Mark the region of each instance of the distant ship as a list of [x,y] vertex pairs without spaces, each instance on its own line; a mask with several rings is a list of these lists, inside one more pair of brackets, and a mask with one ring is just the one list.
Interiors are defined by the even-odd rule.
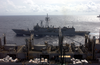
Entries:
[[99,16],[96,16],[100,18],[100,14]]
[[[16,34],[17,36],[30,35],[34,33],[34,36],[47,36],[45,35],[54,36],[58,36],[59,32],[59,28],[55,28],[54,26],[50,27],[49,24],[49,20],[48,13],[46,19],[45,17],[46,23],[45,28],[42,24],[43,22],[42,20],[40,26],[37,22],[37,25],[34,26],[33,30],[29,30],[28,28],[28,30],[20,29],[12,29]],[[73,27],[63,27],[62,29],[61,27],[62,35],[65,36],[69,36],[82,35],[88,34],[91,32],[87,31],[75,31],[75,28]]]

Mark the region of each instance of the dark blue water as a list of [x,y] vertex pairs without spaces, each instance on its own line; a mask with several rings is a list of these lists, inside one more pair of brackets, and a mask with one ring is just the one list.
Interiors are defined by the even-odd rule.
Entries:
[[[7,38],[7,43],[11,43],[12,42],[18,44],[16,45],[21,45],[25,44],[25,39],[28,38],[30,37],[16,37],[16,34],[11,30],[14,29],[25,29],[29,28],[30,30],[34,28],[32,27],[37,24],[35,23],[40,23],[40,20],[43,20],[43,24],[45,25],[45,19],[46,15],[40,15],[35,16],[0,16],[0,37],[3,38],[3,33],[5,33]],[[90,15],[86,16],[88,15],[78,16],[70,16],[72,15],[66,16],[55,16],[51,15],[49,16],[50,18],[49,25],[54,25],[54,27],[61,27],[65,26],[69,27],[67,26],[71,27],[74,26],[76,31],[81,31],[81,30],[85,31],[89,31],[93,33],[98,33],[100,28],[100,19],[96,17],[98,16],[94,15]],[[34,39],[34,43],[37,44],[44,44],[45,41],[48,41],[50,45],[51,44],[56,45],[58,44],[58,38],[56,37],[47,37],[49,36],[37,39]],[[83,45],[84,43],[84,37],[82,36],[77,36],[71,37],[65,36],[64,39],[64,43],[70,43],[75,41],[72,41],[68,38],[70,38],[82,43]]]

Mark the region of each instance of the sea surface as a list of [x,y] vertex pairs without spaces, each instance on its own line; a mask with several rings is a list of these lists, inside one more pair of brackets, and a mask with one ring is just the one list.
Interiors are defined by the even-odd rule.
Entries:
[[[23,29],[27,30],[29,28],[31,30],[32,30],[34,26],[38,23],[40,24],[41,20],[43,21],[43,25],[45,26],[45,21],[46,23],[45,19],[46,15],[36,15],[32,16],[28,15],[22,16],[23,15],[19,16],[0,16],[0,38],[2,38],[2,45],[3,43],[3,34],[7,35],[6,36],[7,43],[17,43],[15,44],[20,45],[27,44],[24,42],[26,41],[24,40],[29,38],[29,36],[19,37],[17,37],[15,33],[11,30],[14,29]],[[96,17],[98,16],[96,15],[76,15],[78,16],[74,15],[75,16],[69,15],[49,15],[50,19],[49,24],[49,26],[60,27],[65,27],[63,26],[69,27],[73,27],[71,26],[75,27],[75,30],[78,31],[90,31],[92,33],[99,33],[100,25],[100,19]],[[58,45],[58,37],[56,36],[50,36],[52,37],[47,36],[46,37],[40,38],[35,38],[34,40],[34,44],[44,44],[45,40],[46,41],[50,44],[54,45]],[[64,44],[66,43],[71,44],[69,43],[75,42],[77,46],[78,45],[80,44],[78,43],[84,44],[84,36],[79,36],[77,35],[72,37],[66,36],[64,36],[64,41],[63,39]],[[76,41],[73,41],[74,40]]]

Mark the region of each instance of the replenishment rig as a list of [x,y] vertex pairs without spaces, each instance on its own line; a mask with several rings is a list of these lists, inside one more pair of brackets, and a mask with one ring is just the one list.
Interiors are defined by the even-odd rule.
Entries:
[[0,65],[64,65],[62,64],[71,65],[99,65],[100,63],[100,38],[98,39],[96,39],[94,35],[92,39],[88,36],[90,35],[85,35],[85,44],[83,45],[81,44],[80,46],[76,46],[75,43],[72,42],[71,44],[67,44],[67,42],[64,46],[63,42],[63,38],[64,38],[61,31],[61,28],[59,28],[59,37],[58,35],[59,42],[58,46],[54,46],[47,43],[49,42],[45,42],[44,45],[34,45],[34,35],[32,34],[29,39],[25,39],[26,43],[25,45],[18,46],[14,44],[7,44],[6,41],[6,37],[4,34],[4,44],[1,43],[1,37],[0,40]]

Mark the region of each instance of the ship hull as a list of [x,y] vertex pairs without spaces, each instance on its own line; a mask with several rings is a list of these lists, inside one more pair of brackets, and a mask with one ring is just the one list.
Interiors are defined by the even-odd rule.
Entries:
[[[42,32],[30,30],[17,29],[12,29],[16,34],[18,36],[25,36],[23,35],[30,36],[32,34],[34,34],[34,36],[38,36],[42,37],[47,35],[50,36],[58,36],[59,32],[58,34],[59,30],[58,32],[46,32],[40,31]],[[89,34],[91,32],[87,31],[77,31],[73,32],[62,32],[63,36],[72,36],[79,35],[84,36],[85,34]]]
[[12,29],[16,34],[18,36],[24,36],[25,35],[30,36],[31,32],[32,33],[34,32],[30,30],[18,29]]

